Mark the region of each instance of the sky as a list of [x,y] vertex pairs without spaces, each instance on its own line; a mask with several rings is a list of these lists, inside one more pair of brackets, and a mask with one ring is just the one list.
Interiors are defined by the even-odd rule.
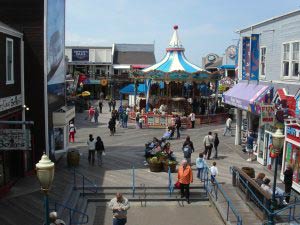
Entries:
[[296,10],[300,9],[300,1],[296,0],[254,0],[250,1],[236,0],[122,0],[66,0],[66,46],[74,45],[81,46],[110,46],[114,43],[149,44],[155,43],[155,51],[156,61],[159,62],[163,56],[173,33],[173,25],[179,25],[178,31],[179,37],[184,48],[186,57],[194,64],[201,66],[201,59],[211,52],[222,56],[229,45],[236,44],[239,36],[235,31],[274,17]]

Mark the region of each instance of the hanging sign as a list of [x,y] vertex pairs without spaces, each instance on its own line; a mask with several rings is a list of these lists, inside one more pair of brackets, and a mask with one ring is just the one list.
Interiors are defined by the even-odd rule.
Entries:
[[0,150],[31,150],[30,136],[30,132],[29,130],[17,129],[0,129]]
[[261,104],[261,125],[270,124],[270,125],[274,125],[275,119],[275,104]]

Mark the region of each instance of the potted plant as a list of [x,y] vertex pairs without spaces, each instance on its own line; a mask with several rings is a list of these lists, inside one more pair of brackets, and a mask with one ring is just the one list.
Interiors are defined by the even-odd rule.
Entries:
[[155,157],[157,157],[159,161],[163,162],[163,161],[167,160],[167,156],[168,157],[166,153],[161,151],[157,151],[159,152],[155,153]]
[[164,161],[163,165],[165,173],[166,172],[168,172],[170,166],[170,169],[171,173],[175,173],[176,171],[176,166],[178,163],[177,161],[168,159],[169,160]]
[[148,160],[149,166],[151,172],[161,172],[163,167],[162,162],[158,157],[154,156],[155,157],[152,157]]

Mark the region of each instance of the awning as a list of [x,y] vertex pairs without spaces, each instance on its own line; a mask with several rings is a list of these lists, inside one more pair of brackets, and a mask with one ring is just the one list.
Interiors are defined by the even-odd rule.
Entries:
[[[243,83],[239,83],[230,88],[227,92],[223,93],[223,102],[225,103],[239,108],[245,110],[253,111],[253,105],[258,102],[262,101],[264,96],[270,91],[272,87],[265,85]],[[258,113],[260,112],[255,112]]]
[[[122,88],[119,92],[122,94],[134,94],[134,84],[130,84]],[[139,83],[137,92],[138,94],[142,93],[145,93],[145,84],[140,84]]]
[[229,69],[234,70],[235,69],[235,65],[233,65],[225,64],[227,65],[223,65],[218,68],[223,69]]

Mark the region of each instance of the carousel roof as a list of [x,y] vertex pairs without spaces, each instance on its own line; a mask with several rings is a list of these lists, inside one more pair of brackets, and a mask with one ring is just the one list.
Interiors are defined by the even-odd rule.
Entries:
[[158,70],[164,72],[180,71],[184,71],[188,73],[192,73],[200,71],[204,71],[204,70],[197,66],[189,62],[186,58],[184,54],[184,50],[185,50],[182,45],[178,36],[178,26],[174,26],[174,32],[168,47],[166,50],[167,52],[164,58],[158,63],[154,65],[143,70],[143,72],[147,72],[153,70]]
[[166,54],[164,58],[160,62],[142,70],[132,70],[130,74],[130,78],[141,79],[168,80],[186,81],[198,81],[202,82],[220,79],[220,74],[216,73],[211,73],[189,62],[186,58],[184,54],[185,49],[183,47],[178,36],[178,27],[176,24],[174,27],[174,32],[168,47],[166,50]]

